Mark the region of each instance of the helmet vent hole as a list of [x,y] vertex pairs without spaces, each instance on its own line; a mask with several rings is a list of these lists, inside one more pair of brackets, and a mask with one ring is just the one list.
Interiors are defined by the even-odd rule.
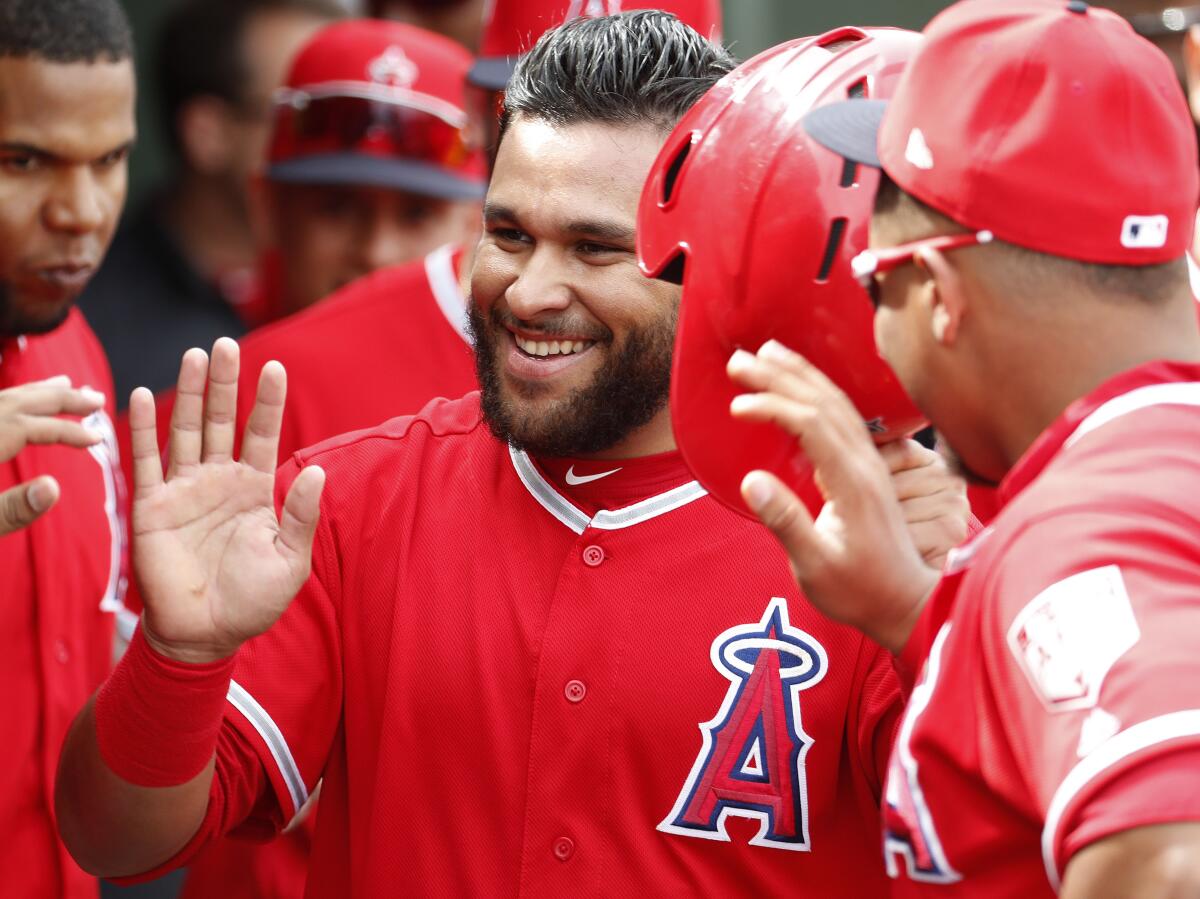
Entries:
[[817,277],[817,282],[825,282],[828,278],[838,254],[847,226],[847,219],[844,217],[836,219],[832,222],[829,235]]
[[679,286],[683,286],[686,257],[684,253],[681,252],[676,254],[664,268],[661,273],[657,276],[657,280],[668,282]]
[[682,146],[676,154],[665,174],[663,184],[663,191],[662,204],[667,205],[673,197],[677,181],[684,164],[689,156],[692,146],[692,142],[690,138]]
[[[845,158],[839,183],[842,188],[848,188],[853,186],[857,183],[858,165],[851,160]],[[853,99],[866,97],[866,79],[861,79],[850,87],[847,92],[848,98]]]

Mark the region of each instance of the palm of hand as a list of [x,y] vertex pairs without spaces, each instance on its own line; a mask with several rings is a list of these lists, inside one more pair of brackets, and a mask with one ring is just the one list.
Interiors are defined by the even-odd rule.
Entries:
[[302,583],[305,571],[297,570],[295,560],[280,552],[276,542],[279,530],[272,497],[274,476],[231,461],[197,465],[137,499],[133,506],[134,562],[145,593],[160,600],[146,610],[147,622],[156,637],[178,646],[198,644],[208,649],[233,648],[267,629],[280,615]]

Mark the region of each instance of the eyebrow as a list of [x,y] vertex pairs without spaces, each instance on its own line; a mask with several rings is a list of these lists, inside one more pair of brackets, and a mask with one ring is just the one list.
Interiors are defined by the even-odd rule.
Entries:
[[[564,230],[569,233],[589,236],[616,242],[632,242],[636,236],[636,229],[617,222],[594,219],[576,219],[567,223]],[[484,206],[484,220],[488,222],[504,221],[519,222],[521,217],[511,208],[500,204],[489,203]]]
[[[20,154],[29,155],[51,160],[60,160],[65,158],[44,148],[29,144],[18,142],[2,142],[0,146],[0,153]],[[94,158],[99,159],[117,152],[132,150],[136,143],[136,139],[131,139],[106,150]]]

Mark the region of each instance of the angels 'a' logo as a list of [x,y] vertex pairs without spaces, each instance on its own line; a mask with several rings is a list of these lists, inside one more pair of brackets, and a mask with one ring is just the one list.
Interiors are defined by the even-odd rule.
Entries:
[[750,844],[804,852],[810,850],[804,758],[813,741],[801,728],[800,692],[819,683],[827,671],[827,653],[812,636],[790,625],[785,599],[773,598],[759,623],[735,626],[717,637],[710,650],[711,663],[732,683],[719,711],[711,721],[700,726],[704,743],[672,811],[658,827],[662,832],[706,839],[729,841],[724,819],[731,815],[759,820],[761,827]]
[[401,47],[393,45],[368,64],[368,74],[372,81],[391,87],[408,88],[414,84],[419,74],[417,65],[404,52]]
[[565,20],[568,22],[580,17],[594,18],[622,13],[622,0],[571,0]]

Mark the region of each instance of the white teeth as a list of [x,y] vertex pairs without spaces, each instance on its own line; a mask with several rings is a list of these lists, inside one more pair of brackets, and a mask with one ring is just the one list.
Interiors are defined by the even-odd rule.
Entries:
[[542,357],[554,355],[567,355],[581,353],[592,345],[592,341],[536,341],[526,339],[518,335],[513,336],[519,348],[527,354]]

